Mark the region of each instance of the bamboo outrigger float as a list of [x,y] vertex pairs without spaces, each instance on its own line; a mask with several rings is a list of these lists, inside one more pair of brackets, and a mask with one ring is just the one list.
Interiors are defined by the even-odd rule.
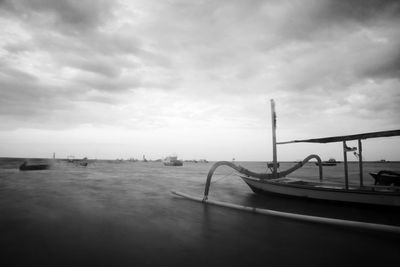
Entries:
[[[330,137],[282,142],[276,142],[276,122],[275,103],[271,99],[272,129],[273,155],[273,162],[267,166],[271,169],[271,173],[256,173],[230,162],[225,161],[217,162],[212,166],[208,174],[203,198],[194,197],[183,193],[175,192],[173,193],[190,199],[227,207],[253,211],[254,212],[294,218],[298,219],[350,226],[356,226],[366,228],[371,228],[400,233],[400,227],[349,221],[296,214],[287,215],[288,213],[260,209],[221,202],[208,200],[208,195],[214,171],[220,166],[228,166],[234,169],[241,174],[241,177],[255,193],[269,194],[272,193],[287,196],[291,196],[321,200],[327,200],[340,202],[344,203],[349,202],[354,203],[398,207],[400,207],[400,187],[396,185],[400,175],[395,172],[390,171],[389,174],[395,182],[388,184],[379,184],[377,179],[375,185],[365,185],[363,175],[362,144],[362,140],[366,139],[382,137],[400,136],[400,130],[375,132],[352,135]],[[323,181],[323,165],[320,157],[314,154],[307,157],[302,161],[285,171],[278,171],[279,164],[277,160],[277,145],[300,143],[300,142],[315,143],[324,143],[341,142],[343,147],[344,162],[344,184],[331,183]],[[306,180],[296,178],[286,177],[312,159],[317,160],[319,171],[319,181],[313,182]],[[347,152],[358,150],[357,154],[359,161],[359,185],[349,185]],[[358,148],[351,148],[347,146],[346,141],[358,140]],[[383,181],[384,176],[377,176]],[[386,171],[385,173],[379,175],[387,175]]]

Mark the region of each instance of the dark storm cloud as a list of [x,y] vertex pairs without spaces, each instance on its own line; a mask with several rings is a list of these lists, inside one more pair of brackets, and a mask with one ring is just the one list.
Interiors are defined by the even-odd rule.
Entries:
[[[396,0],[387,1],[373,0],[369,0],[365,1],[361,0],[336,0],[317,1],[311,0],[309,1],[264,1],[261,7],[256,7],[255,12],[261,17],[259,22],[265,24],[265,30],[264,34],[265,40],[271,42],[268,47],[273,48],[285,41],[295,40],[306,41],[334,38],[336,34],[340,34],[347,33],[370,27],[383,27],[387,26],[391,27],[394,25],[385,25],[388,21],[399,22],[400,18],[400,2]],[[270,31],[272,27],[273,31]]]
[[29,42],[19,43],[20,42],[15,42],[15,43],[11,41],[10,43],[6,44],[3,48],[11,54],[17,54],[29,51],[33,50]]
[[15,81],[20,81],[33,82],[37,81],[37,77],[29,73],[12,68],[4,66],[4,65],[0,63],[0,76],[1,80],[5,81],[9,80],[10,81],[17,80]]
[[[15,32],[10,31],[9,38],[3,38],[3,49],[7,52],[0,70],[1,96],[2,94],[0,115],[7,116],[39,117],[52,112],[63,109],[67,106],[74,107],[74,101],[89,101],[104,103],[115,103],[115,98],[109,94],[97,94],[96,91],[106,91],[113,92],[134,89],[139,83],[135,80],[120,76],[123,71],[135,67],[135,58],[127,58],[142,53],[139,41],[128,31],[124,31],[122,27],[112,31],[103,31],[109,22],[115,19],[113,14],[116,4],[111,1],[56,1],[35,0],[31,1],[0,1],[0,13]],[[7,65],[15,67],[5,67]]]
[[114,58],[106,57],[92,56],[91,58],[79,56],[70,55],[64,56],[61,54],[57,56],[57,63],[65,67],[70,67],[104,76],[111,79],[119,77],[121,73],[122,69],[121,65],[122,61]]
[[68,99],[59,97],[59,93],[53,88],[43,86],[34,81],[25,80],[21,79],[21,80],[8,81],[0,80],[0,86],[2,90],[0,90],[0,116],[16,116],[25,118],[37,116],[58,109],[66,109],[69,103]]
[[[91,103],[98,105],[105,109],[109,109],[117,104],[121,103],[121,99],[119,99],[112,94],[102,93],[82,83],[77,86],[61,86],[45,84],[41,83],[38,78],[26,77],[26,75],[2,67],[0,71],[0,118],[2,122],[0,129],[9,130],[16,128],[28,128],[65,129],[81,124],[112,124],[117,120],[110,120],[111,114],[106,114],[98,113],[96,108],[92,110]],[[12,74],[6,79],[4,78],[5,74]],[[108,81],[111,88],[115,85]]]
[[350,32],[355,32],[368,31],[375,32],[383,39],[377,41],[365,39],[360,41],[361,44],[357,46],[350,46],[349,59],[352,55],[363,57],[370,60],[365,60],[358,58],[359,64],[344,57],[344,62],[349,61],[357,78],[373,78],[380,79],[393,78],[400,79],[400,31],[397,29],[400,24],[400,2],[396,0],[385,0],[381,1],[375,0],[368,0],[332,1],[327,2],[315,15],[313,20],[316,25],[320,25],[319,34],[326,38],[322,32],[328,30],[334,31],[335,27]]
[[29,22],[30,21],[35,20],[39,23],[43,23],[44,26],[49,23],[53,24],[57,30],[64,30],[74,32],[80,32],[89,29],[89,30],[101,26],[104,22],[112,17],[112,1],[102,0],[87,0],[83,1],[67,0],[60,1],[44,0],[19,0],[15,1],[9,0],[4,0],[0,2],[2,8],[13,13],[21,19]]
[[400,14],[400,2],[396,0],[339,0],[341,1],[329,0],[322,10],[325,11],[319,15],[323,18],[330,20],[340,21],[345,20],[351,20],[358,21],[364,23],[369,21],[372,19],[378,19],[382,17],[390,18],[399,19],[398,17]]
[[[157,18],[147,28],[158,46],[166,52],[173,50],[175,56],[181,54],[189,67],[204,72],[211,72],[210,77],[224,77],[220,72],[236,73],[238,79],[252,79],[256,76],[265,75],[265,65],[270,62],[269,57],[274,58],[278,53],[281,60],[287,60],[289,76],[296,79],[292,83],[307,86],[317,85],[323,80],[339,79],[339,83],[348,85],[358,82],[360,78],[378,78],[396,75],[397,71],[396,57],[400,41],[398,26],[400,22],[400,2],[395,1],[248,1],[236,0],[238,1],[206,1],[200,2],[174,1],[155,12]],[[361,35],[363,31],[372,32],[372,34],[387,40],[386,44],[374,44],[375,40],[353,36]],[[303,49],[289,50],[290,46],[294,47],[309,46],[308,51]],[[334,62],[333,66],[322,66],[327,72],[323,74],[320,65],[328,65]],[[351,59],[354,54],[360,62]],[[291,68],[291,61],[298,69]],[[308,76],[308,68],[312,68]],[[363,59],[368,58],[370,63]]]
[[76,81],[80,84],[84,85],[90,90],[95,90],[107,92],[112,93],[117,93],[126,90],[134,89],[140,86],[141,82],[140,77],[118,77],[112,78],[105,76],[96,76],[90,75],[84,74],[86,75],[79,75],[79,77],[76,77]]
[[[361,94],[368,81],[373,80],[376,89],[382,83],[382,93],[397,97],[392,89],[399,81],[400,14],[399,1],[330,1],[324,0],[284,1],[250,1],[244,0],[208,1],[129,1],[122,3],[111,1],[100,1],[2,0],[0,4],[2,22],[9,22],[10,30],[1,41],[4,64],[0,78],[3,86],[3,105],[9,106],[8,115],[13,112],[35,116],[34,108],[41,110],[41,101],[30,101],[35,97],[44,101],[61,104],[82,101],[97,103],[116,104],[121,98],[115,97],[140,89],[150,91],[154,89],[167,91],[184,88],[186,93],[202,97],[196,90],[205,91],[203,98],[209,98],[208,92],[229,97],[233,95],[283,95],[292,105],[294,113],[315,105],[323,110],[325,106],[319,103],[328,103],[333,106],[348,105],[350,112],[354,106],[370,105],[377,93],[363,97],[355,104],[349,100],[340,102],[340,98]],[[21,107],[16,109],[7,104],[7,97],[10,103],[19,103]],[[49,109],[57,110],[57,104],[50,104]],[[386,109],[394,110],[393,105],[385,105]],[[316,104],[315,96],[322,100]],[[379,103],[391,100],[384,98]],[[301,96],[302,102],[295,101]]]
[[[304,1],[288,1],[280,7],[287,6],[275,14],[284,14],[275,18],[266,16],[265,25],[271,24],[273,29],[272,34],[266,32],[257,44],[256,48],[261,53],[278,54],[281,60],[282,68],[279,74],[286,90],[296,94],[297,89],[303,93],[318,94],[322,97],[327,90],[349,90],[351,86],[364,83],[368,79],[399,79],[399,68],[400,34],[400,1]],[[266,1],[264,10],[268,10],[271,3]]]
[[395,51],[388,56],[388,58],[381,60],[374,61],[373,64],[367,66],[361,70],[361,75],[365,77],[371,77],[379,79],[389,79],[391,78],[400,79],[400,42],[398,46],[399,50]]

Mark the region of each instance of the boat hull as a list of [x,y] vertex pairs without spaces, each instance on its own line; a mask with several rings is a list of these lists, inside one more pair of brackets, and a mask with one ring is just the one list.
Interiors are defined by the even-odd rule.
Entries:
[[370,174],[375,180],[375,184],[384,185],[388,185],[388,186],[392,185],[396,186],[400,186],[400,176],[398,173],[387,171],[380,171],[382,172],[374,173],[370,173]]
[[[336,166],[337,164],[338,163],[326,162],[322,162],[321,165],[324,166]],[[315,165],[319,166],[319,163],[317,162],[316,161]]]
[[173,161],[171,162],[164,162],[164,165],[167,166],[183,166],[183,162],[181,161]]
[[358,188],[349,188],[347,190],[340,186],[326,185],[322,183],[312,183],[298,179],[288,178],[284,178],[265,180],[242,176],[243,179],[255,193],[268,194],[272,193],[284,196],[288,196],[330,201],[347,202],[363,204],[367,204],[400,207],[400,188],[392,187],[365,187],[364,189]]
[[35,165],[21,165],[19,169],[22,171],[26,171],[41,170],[46,170],[50,168],[50,166],[46,164],[39,164]]

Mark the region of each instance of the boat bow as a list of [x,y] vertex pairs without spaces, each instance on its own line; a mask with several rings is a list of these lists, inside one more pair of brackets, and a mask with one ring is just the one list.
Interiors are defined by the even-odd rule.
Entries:
[[316,159],[318,163],[319,169],[319,174],[320,180],[322,180],[323,174],[322,168],[321,159],[318,155],[312,154],[307,157],[302,161],[298,163],[292,167],[284,171],[275,173],[257,173],[249,170],[243,167],[227,161],[220,161],[215,163],[210,169],[207,176],[206,184],[204,194],[204,200],[207,200],[212,177],[216,169],[221,166],[227,166],[232,168],[238,172],[247,176],[257,178],[264,180],[267,179],[280,178],[284,177],[302,167],[306,163],[312,159]]

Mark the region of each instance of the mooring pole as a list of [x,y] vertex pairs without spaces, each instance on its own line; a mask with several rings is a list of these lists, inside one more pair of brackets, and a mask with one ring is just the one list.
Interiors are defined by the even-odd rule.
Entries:
[[273,151],[273,177],[276,178],[277,178],[277,170],[278,166],[277,159],[277,153],[276,134],[276,118],[275,107],[275,103],[273,99],[271,99],[271,108],[272,126],[272,133]]

